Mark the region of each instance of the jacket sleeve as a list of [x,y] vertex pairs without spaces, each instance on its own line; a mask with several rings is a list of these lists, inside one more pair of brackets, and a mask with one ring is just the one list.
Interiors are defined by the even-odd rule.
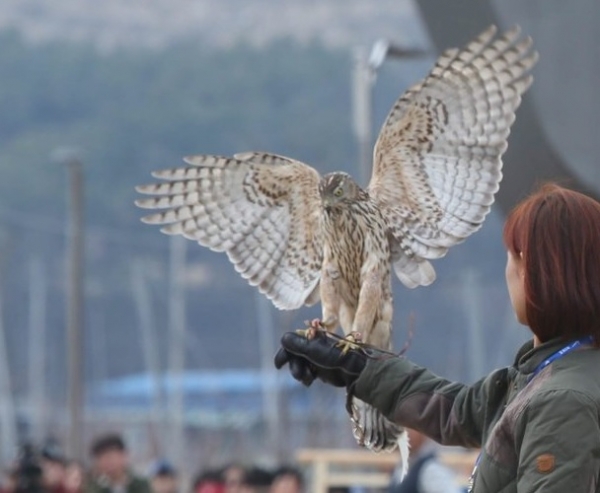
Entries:
[[356,397],[374,406],[389,419],[397,424],[418,430],[442,444],[469,447],[481,447],[484,431],[502,405],[506,395],[508,369],[497,370],[471,386],[444,379],[404,358],[391,358],[386,360],[370,360],[356,382],[353,391]]
[[530,402],[518,423],[515,435],[523,437],[520,446],[517,492],[534,493],[538,492],[551,493],[559,492],[580,493],[597,491],[600,474],[600,430],[597,405],[587,396],[574,390],[549,390],[538,395]]

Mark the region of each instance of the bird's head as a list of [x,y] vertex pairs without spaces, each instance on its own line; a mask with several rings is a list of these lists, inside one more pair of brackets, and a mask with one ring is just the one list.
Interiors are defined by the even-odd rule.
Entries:
[[349,174],[342,172],[335,172],[324,175],[320,181],[319,186],[319,192],[323,206],[327,210],[341,206],[348,201],[355,200],[361,191],[359,187]]

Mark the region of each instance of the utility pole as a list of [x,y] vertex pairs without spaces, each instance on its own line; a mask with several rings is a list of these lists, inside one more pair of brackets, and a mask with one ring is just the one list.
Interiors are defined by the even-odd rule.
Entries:
[[40,257],[35,257],[30,260],[29,274],[29,356],[28,384],[31,430],[31,438],[35,440],[42,440],[44,431],[45,401],[45,394],[46,380],[45,376],[46,320],[46,283],[44,267]]
[[354,132],[358,143],[359,163],[359,177],[361,186],[366,186],[369,179],[372,162],[372,90],[373,74],[369,66],[367,54],[363,47],[357,47],[354,52],[354,66],[352,74],[352,99]]
[[255,297],[256,320],[258,328],[258,334],[261,374],[263,410],[263,417],[266,427],[267,444],[269,452],[274,455],[278,453],[279,435],[279,417],[280,415],[278,393],[279,388],[278,383],[278,373],[273,364],[273,356],[276,350],[275,343],[275,335],[271,310],[271,302],[261,293],[256,290]]
[[185,444],[184,439],[184,401],[183,374],[185,367],[185,289],[184,280],[187,240],[180,236],[173,236],[170,240],[169,308],[169,333],[168,376],[171,384],[168,399],[168,405],[171,424],[169,446],[170,459],[181,467],[183,480],[187,477],[187,468],[184,462],[186,457],[184,451]]
[[361,186],[366,186],[371,174],[373,158],[373,148],[374,144],[372,132],[373,122],[373,89],[379,69],[387,58],[408,59],[420,58],[426,55],[426,51],[416,48],[398,46],[385,39],[380,39],[373,46],[369,55],[362,46],[354,50],[354,67],[352,75],[352,92],[353,124],[355,136],[358,144],[359,158],[359,174]]
[[75,151],[68,149],[57,149],[52,155],[53,160],[66,166],[69,180],[68,201],[68,220],[67,231],[68,247],[66,263],[67,273],[67,297],[66,301],[67,323],[66,337],[67,345],[67,403],[69,422],[67,445],[67,454],[74,459],[83,459],[84,378],[83,355],[84,307],[84,199],[83,165]]
[[160,453],[164,453],[164,444],[166,443],[165,428],[166,423],[163,417],[163,386],[161,382],[161,367],[157,341],[157,334],[155,326],[151,298],[146,286],[144,270],[144,261],[140,259],[135,259],[132,266],[131,277],[133,293],[138,317],[145,364],[145,371],[151,379],[151,384],[153,401],[151,426],[156,432],[158,440]]
[[13,459],[17,444],[17,436],[15,412],[10,373],[10,366],[8,360],[8,354],[6,346],[6,336],[4,328],[3,305],[3,299],[1,289],[0,291],[0,453],[1,451],[0,459],[4,463],[8,463]]

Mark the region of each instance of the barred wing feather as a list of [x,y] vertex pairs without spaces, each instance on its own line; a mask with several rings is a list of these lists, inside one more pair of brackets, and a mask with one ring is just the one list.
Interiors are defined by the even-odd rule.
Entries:
[[312,167],[285,157],[262,153],[245,153],[229,157],[206,155],[191,156],[183,160],[190,166],[153,172],[153,176],[165,181],[137,187],[137,191],[153,197],[137,200],[136,204],[143,208],[164,210],[142,218],[145,223],[165,225],[160,230],[167,234],[179,234],[215,251],[225,251],[237,270],[251,285],[256,286],[280,309],[292,309],[318,301],[318,290],[322,253],[322,245],[319,219],[318,174]]
[[[520,39],[520,29],[514,28],[497,37],[493,25],[462,50],[450,49],[442,55],[427,78],[407,91],[395,104],[383,125],[374,150],[374,165],[369,191],[388,221],[396,272],[408,286],[429,284],[436,277],[433,268],[424,260],[442,257],[448,248],[460,242],[479,229],[490,209],[501,180],[502,156],[507,147],[507,138],[523,93],[531,85],[532,77],[529,72],[538,59],[530,38]],[[402,278],[397,269],[406,271],[417,270],[412,280]]]

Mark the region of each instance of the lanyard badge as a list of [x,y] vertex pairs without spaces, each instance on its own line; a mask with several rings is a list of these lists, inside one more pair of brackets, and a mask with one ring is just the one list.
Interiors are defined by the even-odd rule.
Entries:
[[[582,345],[592,343],[594,339],[591,335],[583,338],[575,340],[554,353],[539,364],[527,379],[527,384],[546,367],[553,362]],[[473,469],[467,483],[467,493],[472,493],[473,489],[475,476],[481,457],[481,452],[478,456]]]

